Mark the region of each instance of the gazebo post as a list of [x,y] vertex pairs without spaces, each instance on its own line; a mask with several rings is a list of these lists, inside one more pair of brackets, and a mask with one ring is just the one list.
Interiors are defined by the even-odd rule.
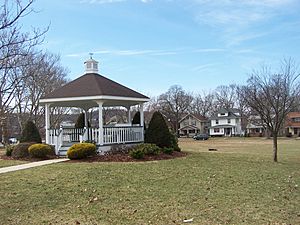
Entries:
[[141,138],[143,142],[144,140],[144,114],[143,107],[143,103],[141,103],[140,105],[139,103],[140,117],[140,125],[143,129],[142,130],[142,138]]
[[85,114],[84,119],[84,124],[86,125],[84,125],[87,129],[88,127],[88,109],[84,109],[84,116]]
[[45,138],[46,144],[51,144],[50,141],[50,104],[45,104],[45,129],[46,133],[45,131],[46,135],[45,133],[46,137]]
[[98,119],[99,133],[98,142],[98,143],[101,147],[104,143],[104,141],[103,134],[104,136],[103,123],[103,102],[101,101],[97,101],[99,114]]
[[84,114],[84,129],[86,129],[84,133],[84,141],[85,141],[89,140],[88,127],[88,108],[83,108]]
[[129,106],[127,107],[126,107],[128,115],[127,120],[128,120],[128,124],[131,124],[131,113],[130,108],[132,107]]

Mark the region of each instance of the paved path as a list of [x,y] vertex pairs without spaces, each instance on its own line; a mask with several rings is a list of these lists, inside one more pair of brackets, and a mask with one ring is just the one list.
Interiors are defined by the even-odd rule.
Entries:
[[67,158],[61,158],[63,159],[58,159],[46,160],[35,162],[24,164],[12,166],[1,168],[0,169],[0,174],[10,172],[26,169],[40,166],[52,164],[62,162],[70,160]]

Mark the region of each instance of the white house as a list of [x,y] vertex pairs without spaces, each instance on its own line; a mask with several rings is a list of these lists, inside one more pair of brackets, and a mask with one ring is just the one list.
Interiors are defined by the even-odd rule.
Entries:
[[241,126],[241,122],[242,118],[240,112],[236,109],[220,109],[216,114],[216,115],[211,117],[210,120],[211,125],[209,129],[209,132],[210,136],[238,136],[243,135],[242,127]]
[[264,136],[266,132],[265,131],[265,127],[264,129],[263,123],[260,117],[261,116],[255,115],[250,115],[248,118],[247,122],[246,131],[247,136],[252,137],[260,137]]
[[207,122],[208,122],[207,118],[202,116],[203,115],[192,114],[188,113],[190,114],[186,114],[179,122],[179,132],[180,136],[191,137],[195,136],[198,133],[206,133],[208,132],[207,127]]
[[[150,99],[146,96],[141,94],[103,76],[98,73],[98,62],[91,58],[85,62],[85,74],[40,99],[40,104],[45,106],[45,117],[46,143],[55,146],[57,155],[65,155],[67,150],[72,144],[87,140],[95,142],[99,151],[106,151],[110,149],[112,145],[121,144],[129,144],[143,142],[144,134],[144,119],[143,104]],[[85,128],[81,129],[68,127],[66,128],[62,126],[60,129],[54,129],[50,123],[50,107],[75,107],[83,109],[85,113]],[[130,122],[119,126],[118,124],[105,126],[103,122],[103,107],[120,106],[126,108],[128,112],[128,121],[131,121],[131,115],[130,111],[132,106],[138,106],[140,113],[140,124],[134,126]],[[98,110],[98,127],[88,127],[88,114],[89,110],[96,107]]]

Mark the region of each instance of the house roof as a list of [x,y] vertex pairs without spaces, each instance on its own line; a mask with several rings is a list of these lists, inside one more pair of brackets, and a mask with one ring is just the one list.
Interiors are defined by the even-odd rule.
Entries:
[[189,116],[189,115],[195,118],[200,121],[206,121],[207,119],[207,118],[199,114],[196,114],[189,113],[185,114],[179,122],[180,123],[181,122]]
[[[237,118],[241,118],[241,116],[236,114],[241,112],[239,110],[234,108],[230,109],[226,109],[222,108],[223,109],[218,110],[218,112],[214,115],[210,117],[210,120],[215,119],[226,119]],[[218,116],[219,113],[228,113],[228,116]]]
[[149,99],[148,97],[133,90],[124,86],[101,75],[94,73],[88,73],[78,78],[55,90],[49,94],[43,97],[42,99],[67,98],[77,97],[98,96],[112,96],[125,97],[136,98]]

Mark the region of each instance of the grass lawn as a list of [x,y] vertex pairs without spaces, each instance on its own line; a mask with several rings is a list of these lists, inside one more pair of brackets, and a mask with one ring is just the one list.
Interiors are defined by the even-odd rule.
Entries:
[[[0,224],[76,224],[76,220],[82,224],[183,224],[183,219],[194,219],[192,224],[300,224],[300,140],[279,139],[279,163],[272,163],[272,141],[256,138],[246,139],[240,138],[224,139],[218,138],[205,141],[195,141],[187,139],[180,140],[180,145],[184,151],[190,151],[189,155],[185,158],[155,162],[127,163],[62,163],[20,171],[0,175]],[[217,148],[218,152],[208,152],[207,148]]]

